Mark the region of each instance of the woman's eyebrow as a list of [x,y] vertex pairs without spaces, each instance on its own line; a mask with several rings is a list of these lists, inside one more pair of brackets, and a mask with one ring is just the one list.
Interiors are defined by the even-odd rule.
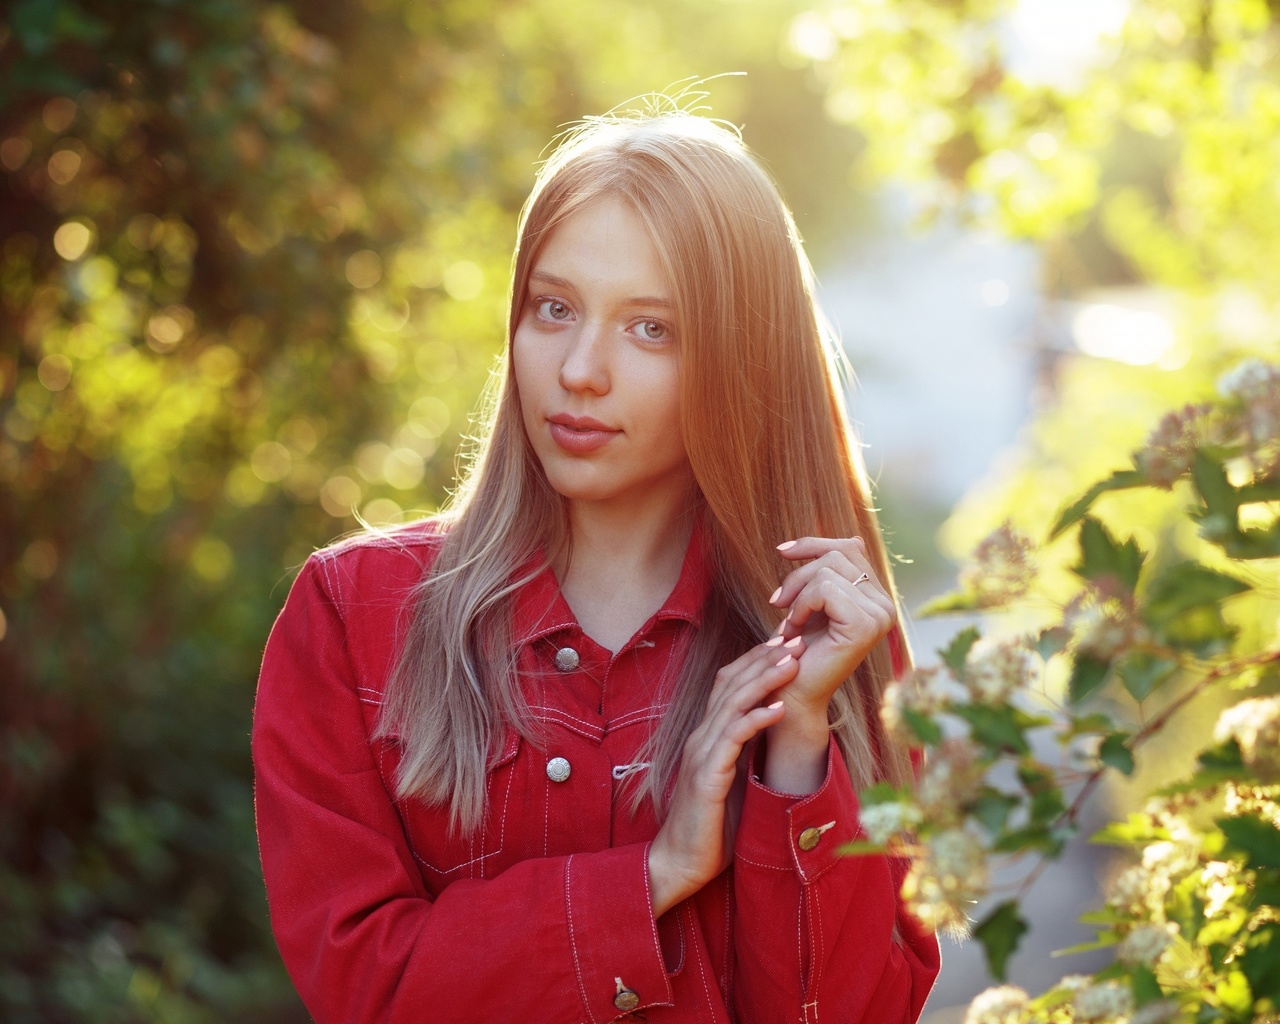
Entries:
[[[531,282],[535,280],[541,283],[576,293],[577,289],[573,283],[569,280],[543,270],[533,270],[528,277]],[[655,296],[640,296],[627,299],[625,305],[634,306],[655,307],[669,310],[674,308],[672,302],[666,298]]]

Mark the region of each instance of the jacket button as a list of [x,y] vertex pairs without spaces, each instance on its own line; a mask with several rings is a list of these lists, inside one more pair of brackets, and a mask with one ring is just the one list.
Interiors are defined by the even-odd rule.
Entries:
[[578,667],[580,660],[578,652],[571,647],[566,646],[557,651],[554,658],[556,666],[561,672],[569,672],[574,670]]
[[618,991],[613,1001],[616,1008],[621,1011],[628,1012],[635,1010],[640,1005],[640,999],[637,993],[629,989],[624,988]]
[[798,847],[803,851],[811,851],[817,847],[821,839],[822,832],[819,828],[811,827],[802,831],[799,835],[797,842]]
[[547,764],[546,771],[549,779],[554,782],[560,783],[566,781],[569,777],[571,773],[571,764],[566,758],[557,756],[551,759]]

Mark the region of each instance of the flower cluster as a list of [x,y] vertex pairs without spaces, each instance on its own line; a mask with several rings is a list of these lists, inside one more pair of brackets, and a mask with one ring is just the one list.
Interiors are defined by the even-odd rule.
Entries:
[[1135,461],[1150,483],[1168,489],[1177,480],[1190,471],[1197,450],[1206,439],[1205,418],[1213,407],[1207,404],[1188,404],[1181,409],[1167,414],[1148,437],[1143,448],[1135,454]]
[[859,812],[860,823],[868,841],[879,844],[884,844],[900,833],[908,830],[922,821],[922,815],[919,808],[906,801],[894,800],[864,805]]
[[1024,595],[1027,591],[1034,576],[1034,564],[1031,558],[1033,543],[1019,532],[1007,521],[977,544],[971,562],[960,572],[959,581],[962,591],[972,594],[978,607],[991,607],[1001,605]]
[[1225,710],[1219,715],[1214,734],[1219,743],[1232,739],[1238,743],[1244,763],[1263,781],[1280,781],[1280,696],[1245,699]]
[[[1111,1021],[1129,1014],[1133,1008],[1133,996],[1129,987],[1113,980],[1096,983],[1090,978],[1085,977],[1083,982],[1074,990],[1072,1003],[1077,1020],[1087,1022]],[[1074,976],[1070,979],[1074,981],[1083,976]]]
[[[1240,403],[1243,430],[1249,437],[1255,456],[1262,456],[1264,473],[1280,470],[1280,367],[1257,359],[1250,359],[1241,363],[1218,380],[1218,391],[1224,398]],[[1266,449],[1270,449],[1270,461],[1266,457]]]
[[969,924],[969,911],[986,892],[988,881],[987,850],[977,836],[964,828],[950,828],[928,837],[925,843],[923,856],[915,861],[903,884],[902,894],[913,913],[927,927],[961,933],[967,932]]
[[1146,924],[1137,926],[1126,935],[1120,944],[1117,955],[1121,962],[1132,965],[1141,964],[1153,967],[1172,942],[1177,930],[1177,925],[1166,924]]
[[1028,1001],[1028,993],[1017,986],[1004,985],[986,989],[971,1002],[964,1018],[963,1024],[1019,1024],[1025,1019]]
[[1127,604],[1117,599],[1091,600],[1081,597],[1068,604],[1064,617],[1064,624],[1071,633],[1076,651],[1107,662],[1129,648],[1149,643],[1151,638],[1149,629]]
[[938,823],[955,823],[963,817],[966,807],[974,799],[987,767],[981,758],[981,750],[970,740],[962,735],[945,740],[931,755],[920,774],[916,789],[916,801],[929,820]]
[[967,701],[967,693],[946,671],[936,666],[911,669],[901,680],[889,684],[884,691],[880,713],[882,723],[890,735],[910,745],[918,741],[906,726],[904,711],[909,711],[928,716],[933,716],[945,710],[950,705]]
[[975,701],[987,703],[1005,703],[1014,692],[1036,684],[1039,678],[1041,659],[1020,640],[997,640],[982,638],[973,644],[966,657],[964,682]]

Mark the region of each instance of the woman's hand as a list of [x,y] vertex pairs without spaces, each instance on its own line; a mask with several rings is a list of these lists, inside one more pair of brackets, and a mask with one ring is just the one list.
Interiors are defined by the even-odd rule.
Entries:
[[805,641],[777,635],[718,671],[703,720],[686,741],[669,813],[650,848],[648,861],[655,918],[694,892],[724,870],[730,860],[746,777],[738,768],[744,745],[763,730],[781,720],[785,711],[781,701],[762,708],[760,704],[770,694],[794,681]]
[[789,610],[778,631],[785,640],[803,637],[805,650],[791,681],[777,692],[785,706],[785,716],[768,732],[764,782],[772,788],[791,793],[813,792],[823,780],[828,742],[827,707],[836,690],[896,622],[896,606],[870,564],[862,538],[834,539],[806,537],[778,546],[781,554],[791,560],[810,560],[790,572],[769,600],[777,607]]

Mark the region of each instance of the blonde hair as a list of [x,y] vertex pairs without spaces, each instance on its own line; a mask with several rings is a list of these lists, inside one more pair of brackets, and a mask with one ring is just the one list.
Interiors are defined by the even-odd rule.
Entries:
[[[841,384],[848,367],[815,302],[813,276],[793,221],[772,182],[731,128],[679,110],[647,115],[591,119],[569,133],[542,168],[520,218],[512,279],[507,361],[491,383],[487,429],[466,478],[443,518],[446,526],[436,563],[418,587],[412,624],[388,683],[378,734],[402,743],[398,792],[450,807],[452,824],[468,832],[479,826],[485,809],[486,772],[504,729],[511,726],[536,745],[539,736],[515,673],[510,598],[569,541],[565,501],[549,485],[525,433],[510,358],[510,340],[523,313],[528,279],[544,244],[561,221],[606,196],[627,201],[647,227],[666,271],[674,302],[680,364],[680,416],[714,579],[701,626],[689,642],[679,677],[664,682],[670,704],[647,746],[651,766],[635,796],[663,813],[685,739],[701,720],[716,669],[771,635],[781,616],[767,598],[791,566],[774,549],[781,541],[805,536],[862,537],[881,581],[893,592],[892,574],[873,509],[864,465],[843,406]],[[894,669],[887,641],[879,643],[831,702],[831,726],[858,788],[884,778],[896,784],[910,776],[908,754],[884,733],[877,710]],[[901,657],[910,658],[899,633]]]

